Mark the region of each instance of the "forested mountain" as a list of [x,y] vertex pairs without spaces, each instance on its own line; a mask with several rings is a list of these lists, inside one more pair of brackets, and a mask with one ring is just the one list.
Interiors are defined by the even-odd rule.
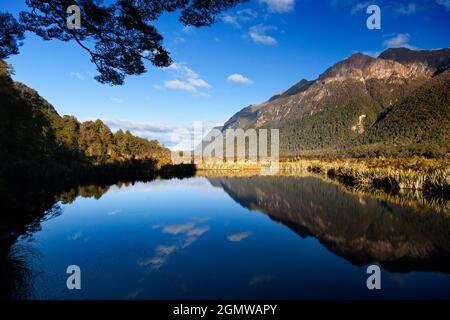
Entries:
[[280,149],[282,156],[315,155],[340,155],[361,156],[387,154],[398,155],[424,154],[429,155],[443,155],[450,152],[450,80],[448,68],[450,64],[450,49],[430,50],[414,50],[401,48],[385,50],[377,59],[358,53],[329,68],[314,81],[303,80],[284,92],[274,96],[264,103],[247,107],[238,112],[225,123],[222,130],[237,128],[280,128]]
[[113,133],[101,120],[89,121],[81,123],[71,116],[61,117],[52,106],[35,91],[20,83],[13,81],[10,76],[10,69],[4,62],[0,60],[0,160],[1,164],[0,175],[9,174],[21,174],[25,176],[42,175],[56,175],[65,174],[72,171],[78,171],[95,166],[128,164],[132,162],[154,162],[157,167],[170,163],[170,151],[155,141],[150,141],[133,135],[129,132],[120,131]]

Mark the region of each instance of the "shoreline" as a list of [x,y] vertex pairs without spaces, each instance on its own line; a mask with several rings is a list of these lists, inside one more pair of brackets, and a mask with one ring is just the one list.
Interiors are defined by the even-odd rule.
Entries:
[[[408,158],[303,158],[281,160],[278,164],[278,170],[273,175],[301,175],[305,173],[313,173],[322,175],[350,186],[362,186],[391,191],[410,190],[423,192],[427,194],[440,194],[445,195],[450,193],[450,158],[434,159],[429,159],[422,157],[410,157]],[[248,172],[258,174],[264,174],[264,170],[270,166],[255,162],[232,162],[206,161],[197,166],[198,171]]]
[[[430,208],[441,213],[450,212],[450,159],[428,159],[420,157],[398,159],[392,158],[380,158],[358,159],[349,158],[335,159],[294,159],[279,162],[279,171],[275,174],[267,176],[282,177],[306,177],[311,176],[320,178],[327,182],[339,184],[343,191],[358,195],[365,195],[392,202],[421,210]],[[230,177],[249,177],[262,175],[261,170],[263,166],[252,163],[229,163],[207,162],[197,167],[197,175],[209,177],[217,176]]]

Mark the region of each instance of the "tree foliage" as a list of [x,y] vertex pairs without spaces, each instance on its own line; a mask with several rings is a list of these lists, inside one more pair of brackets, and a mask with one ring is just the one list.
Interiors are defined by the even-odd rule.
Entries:
[[[22,175],[26,177],[41,176],[57,176],[76,171],[89,170],[94,167],[107,166],[137,168],[141,165],[146,170],[152,169],[149,165],[160,167],[170,163],[170,151],[155,141],[151,141],[135,136],[128,132],[119,131],[114,134],[101,120],[81,122],[72,116],[61,117],[52,106],[35,91],[20,83],[14,81],[8,76],[0,75],[0,164],[0,176],[7,174]],[[7,64],[0,60],[0,70]]]
[[11,55],[18,54],[19,50],[19,46],[21,45],[21,41],[24,37],[24,33],[23,26],[9,13],[0,13],[0,59],[3,59]]
[[[122,85],[126,75],[139,75],[146,72],[144,61],[150,61],[155,67],[168,67],[172,62],[169,52],[163,45],[163,37],[154,25],[157,19],[166,12],[180,12],[180,20],[183,25],[199,27],[213,24],[219,13],[247,0],[117,0],[108,5],[96,0],[26,0],[29,11],[20,12],[20,24],[10,13],[0,13],[0,58],[6,58],[13,54],[17,54],[22,39],[24,30],[32,32],[45,40],[73,41],[87,51],[99,74],[94,78],[99,82],[114,85]],[[77,5],[81,11],[81,28],[70,30],[67,26],[67,8],[72,5]]]

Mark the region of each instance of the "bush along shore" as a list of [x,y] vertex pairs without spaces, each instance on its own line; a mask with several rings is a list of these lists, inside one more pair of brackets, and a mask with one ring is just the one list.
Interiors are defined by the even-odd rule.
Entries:
[[[314,173],[340,182],[348,186],[361,186],[367,188],[381,189],[387,192],[395,193],[401,190],[411,190],[420,191],[427,195],[450,198],[450,158],[434,159],[429,159],[422,157],[411,157],[409,158],[293,158],[280,160],[278,175],[303,175],[307,173]],[[243,171],[250,170],[254,172],[258,165],[247,163],[225,163],[221,165],[216,162],[212,165],[205,163],[198,166],[198,170],[218,170]]]
[[400,159],[373,158],[375,159],[345,159],[323,160],[310,160],[307,164],[307,170],[317,173],[326,174],[329,178],[337,180],[346,185],[353,186],[364,186],[395,193],[401,190],[419,190],[426,194],[448,197],[450,193],[450,161],[446,159],[439,160],[435,159],[428,159],[417,157]]
[[168,164],[160,165],[153,160],[135,160],[131,161],[97,164],[72,164],[68,166],[60,166],[56,164],[50,165],[47,163],[40,166],[35,163],[31,167],[28,163],[23,166],[17,163],[6,171],[0,172],[0,179],[6,182],[14,182],[31,183],[39,181],[52,182],[60,182],[64,180],[70,185],[82,183],[108,182],[112,182],[120,180],[128,180],[143,181],[152,180],[158,178],[168,179],[173,178],[184,178],[194,176],[196,172],[196,166],[192,164]]

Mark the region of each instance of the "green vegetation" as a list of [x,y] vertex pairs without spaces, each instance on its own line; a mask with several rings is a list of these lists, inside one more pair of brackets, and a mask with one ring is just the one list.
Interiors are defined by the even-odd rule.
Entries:
[[255,128],[280,129],[280,155],[287,157],[377,157],[381,156],[404,157],[416,155],[428,157],[444,157],[450,154],[450,70],[448,70],[450,58],[450,49],[429,50],[389,49],[377,59],[360,54],[356,54],[334,65],[313,81],[302,81],[282,94],[277,95],[265,102],[242,109],[227,121],[222,130],[230,128]]
[[[331,96],[318,106],[322,111],[315,114],[298,119],[293,119],[282,124],[280,129],[281,153],[286,156],[344,156],[348,157],[375,156],[401,156],[423,155],[429,157],[438,157],[443,156],[450,152],[450,69],[424,83],[389,107],[385,107],[383,102],[377,101],[366,94],[362,85],[354,82],[348,81],[341,84]],[[358,121],[359,115],[364,115],[361,128],[355,125]],[[379,90],[376,96],[388,100],[393,98],[386,94],[379,95]]]
[[359,128],[356,130],[352,130],[352,124],[357,122],[360,115],[365,115],[364,121],[361,130],[367,130],[367,123],[372,123],[376,121],[378,113],[384,110],[376,101],[366,94],[365,88],[362,84],[352,80],[348,80],[338,85],[334,84],[329,86],[330,96],[323,99],[318,103],[316,107],[319,111],[303,117],[297,118],[281,123],[280,130],[281,154],[286,155],[298,155],[301,151],[308,150],[318,150],[330,148],[341,149],[358,145],[360,137]]
[[409,146],[414,145],[428,144],[429,155],[440,155],[444,154],[450,150],[450,69],[435,77],[412,93],[388,109],[369,131],[366,139],[370,143],[383,141],[388,144]]
[[35,91],[20,83],[14,82],[10,76],[13,69],[0,60],[0,161],[2,165],[0,169],[0,176],[27,178],[52,178],[64,176],[79,177],[93,175],[117,175],[131,173],[135,175],[139,173],[150,175],[160,170],[167,172],[178,172],[182,170],[193,171],[186,167],[174,169],[167,168],[171,164],[170,151],[154,140],[150,141],[133,135],[129,132],[119,131],[113,134],[103,122],[99,120],[80,123],[77,119],[71,116],[61,117],[52,106]]
[[[97,67],[98,75],[94,78],[101,83],[107,83],[113,85],[123,85],[126,75],[140,75],[146,72],[145,61],[152,63],[155,67],[168,67],[172,62],[170,54],[163,46],[163,37],[156,28],[158,19],[163,15],[175,12],[180,13],[179,20],[185,26],[201,27],[212,25],[222,12],[246,0],[183,1],[153,0],[121,0],[99,1],[93,0],[72,2],[64,0],[27,0],[24,4],[24,11],[19,12],[19,20],[7,12],[0,12],[0,59],[5,59],[12,55],[18,54],[25,36],[25,31],[33,33],[44,40],[57,40],[65,42],[72,41],[85,50],[91,61]],[[65,14],[69,6],[74,4],[78,6],[82,15],[81,29],[71,29],[67,27]]]

